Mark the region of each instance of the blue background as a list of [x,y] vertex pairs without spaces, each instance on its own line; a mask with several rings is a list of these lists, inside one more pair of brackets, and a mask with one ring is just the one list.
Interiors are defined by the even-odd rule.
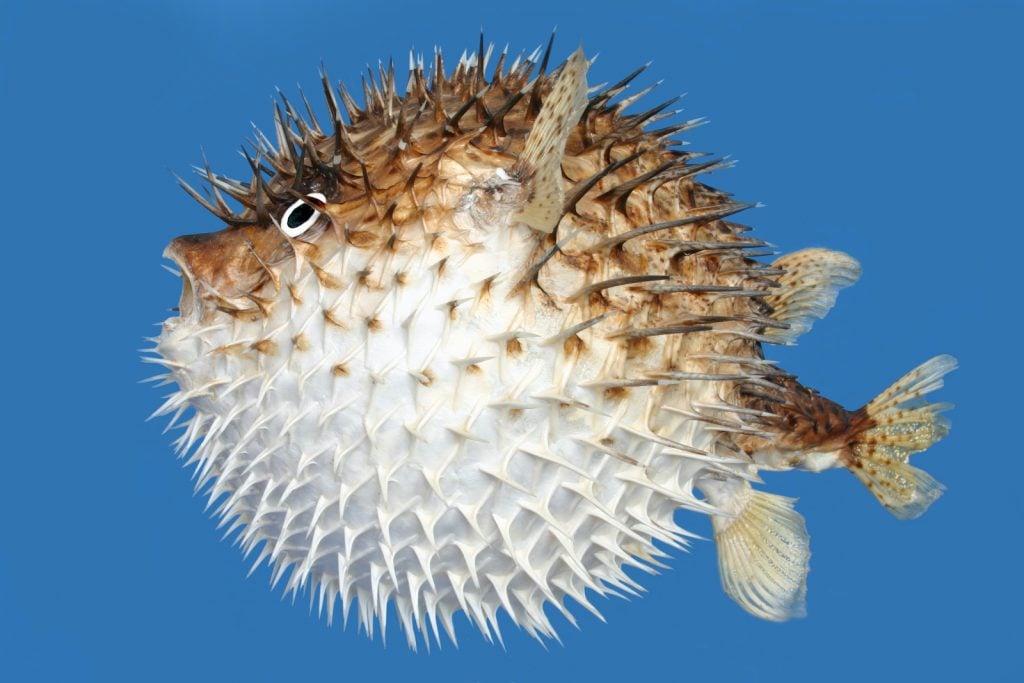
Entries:
[[[416,681],[681,680],[1020,680],[1021,516],[1019,273],[1021,122],[1021,4],[992,2],[602,3],[559,8],[552,2],[448,3],[246,2],[216,3],[3,3],[0,13],[3,229],[3,431],[0,479],[0,678],[7,680],[412,680]],[[541,645],[506,627],[506,650],[487,644],[462,621],[460,647],[412,654],[396,630],[387,644],[324,623],[270,589],[265,569],[248,579],[238,549],[221,540],[158,423],[142,421],[160,402],[135,351],[177,300],[180,285],[159,267],[162,248],[175,234],[215,229],[214,219],[179,191],[167,169],[186,174],[204,146],[216,169],[243,174],[237,150],[252,121],[270,130],[273,87],[315,93],[321,57],[334,77],[356,85],[364,65],[392,55],[403,66],[410,46],[428,54],[436,43],[454,60],[486,28],[488,40],[531,50],[558,25],[558,60],[582,42],[589,54],[601,53],[589,80],[609,82],[653,58],[641,85],[665,79],[649,104],[687,90],[684,116],[708,116],[712,124],[687,134],[695,149],[733,155],[741,163],[707,181],[767,206],[742,218],[784,251],[817,244],[847,251],[862,261],[865,276],[796,348],[769,350],[802,380],[853,408],[913,366],[936,353],[953,353],[963,364],[939,396],[957,403],[951,437],[917,460],[950,489],[924,518],[908,524],[892,518],[846,473],[766,475],[770,490],[798,497],[814,541],[808,619],[782,625],[760,622],[740,611],[720,592],[712,544],[700,542],[659,577],[644,579],[648,597],[600,602],[607,624],[578,609],[581,631],[561,623],[562,644]],[[692,516],[686,525],[707,533],[707,519]]]

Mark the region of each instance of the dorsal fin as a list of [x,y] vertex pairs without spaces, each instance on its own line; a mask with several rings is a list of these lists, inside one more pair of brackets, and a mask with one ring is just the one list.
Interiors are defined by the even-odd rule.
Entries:
[[811,329],[815,321],[823,318],[834,305],[839,290],[856,282],[861,272],[859,263],[847,254],[820,248],[810,248],[779,257],[772,266],[786,271],[779,279],[780,288],[764,299],[774,310],[771,318],[789,325],[787,329],[768,329],[765,334],[780,343],[791,344],[800,336]]
[[527,139],[525,148],[510,175],[521,180],[528,186],[527,199],[515,217],[539,231],[549,233],[555,229],[562,215],[564,196],[561,163],[569,133],[577,124],[588,102],[586,76],[588,62],[580,47],[565,63],[550,93],[545,97],[540,111]]

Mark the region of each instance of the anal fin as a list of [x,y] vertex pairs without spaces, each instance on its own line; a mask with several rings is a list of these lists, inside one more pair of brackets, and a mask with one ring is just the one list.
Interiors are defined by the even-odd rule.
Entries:
[[772,328],[765,331],[765,335],[780,343],[791,344],[803,334],[809,331],[816,320],[822,319],[834,306],[839,290],[855,283],[860,275],[860,266],[857,261],[845,253],[819,248],[810,248],[791,253],[777,259],[772,266],[786,271],[778,280],[780,287],[764,299],[774,310],[772,317],[776,321],[788,324],[788,329]]
[[806,578],[809,571],[810,547],[804,519],[794,508],[795,499],[757,491],[744,481],[741,489],[721,505],[726,512],[734,511],[735,516],[712,516],[718,553],[719,571],[724,591],[750,614],[770,621],[784,621],[806,615]]

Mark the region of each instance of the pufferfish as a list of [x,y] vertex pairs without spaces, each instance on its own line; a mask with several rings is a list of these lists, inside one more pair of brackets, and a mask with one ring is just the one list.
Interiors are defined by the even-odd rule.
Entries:
[[303,96],[304,116],[284,96],[275,108],[276,144],[256,130],[245,183],[199,167],[206,191],[185,190],[227,225],[218,232],[177,237],[165,250],[184,280],[178,314],[164,322],[155,348],[163,382],[178,386],[156,414],[172,414],[184,431],[178,443],[227,532],[293,594],[305,590],[330,622],[339,603],[346,623],[351,608],[368,634],[393,611],[410,645],[456,637],[452,618],[461,611],[488,639],[501,638],[500,614],[536,638],[555,637],[550,608],[574,624],[570,601],[599,615],[593,596],[636,594],[643,590],[631,568],[653,573],[671,548],[686,548],[695,536],[676,523],[679,509],[710,515],[723,590],[747,612],[777,622],[804,615],[809,537],[793,499],[760,490],[759,471],[848,469],[895,517],[917,518],[944,488],[907,459],[947,434],[944,407],[921,398],[938,387],[956,361],[939,355],[909,372],[866,405],[851,412],[804,385],[764,356],[766,344],[791,344],[832,308],[838,291],[859,278],[859,264],[844,253],[813,247],[764,262],[766,244],[729,219],[749,206],[697,179],[728,164],[680,149],[673,136],[699,125],[700,119],[654,127],[672,114],[669,102],[638,114],[626,112],[643,94],[619,98],[640,69],[612,86],[587,87],[588,60],[580,50],[548,72],[550,49],[508,62],[503,52],[491,69],[482,45],[449,75],[438,51],[430,70],[413,58],[405,92],[398,90],[393,65],[364,81],[364,106],[322,73],[328,118],[322,124]]

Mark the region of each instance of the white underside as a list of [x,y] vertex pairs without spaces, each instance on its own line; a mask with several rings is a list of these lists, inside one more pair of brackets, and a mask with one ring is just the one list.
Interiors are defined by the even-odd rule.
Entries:
[[[566,595],[590,607],[585,591],[632,591],[639,587],[622,569],[658,556],[653,540],[682,546],[687,535],[672,520],[678,508],[709,509],[693,496],[692,483],[709,463],[672,445],[709,449],[713,439],[703,423],[660,410],[661,391],[647,386],[631,390],[628,400],[606,401],[601,388],[587,385],[609,377],[613,345],[591,329],[580,333],[588,348],[575,362],[565,360],[560,333],[577,322],[562,312],[506,296],[534,238],[528,228],[466,232],[464,243],[449,239],[445,253],[423,250],[384,254],[350,248],[339,251],[324,268],[342,283],[340,288],[323,288],[308,266],[283,274],[282,284],[294,281],[302,303],[295,304],[284,290],[268,321],[249,323],[223,316],[207,327],[179,318],[168,320],[158,346],[180,388],[165,409],[196,409],[181,444],[201,443],[194,456],[200,486],[208,486],[225,522],[238,529],[244,548],[270,560],[292,590],[310,587],[330,617],[338,597],[346,612],[356,606],[361,624],[372,632],[375,616],[383,622],[392,601],[411,644],[417,630],[452,633],[451,616],[461,608],[488,637],[501,609],[532,634],[554,636],[544,604],[562,606]],[[673,406],[719,400],[711,382],[691,382],[673,388]],[[250,346],[268,338],[277,345],[273,353],[259,353]],[[511,335],[518,335],[524,353],[510,354],[505,345]],[[480,298],[480,283],[496,275],[488,297]],[[346,330],[325,322],[324,309],[345,323]],[[309,348],[300,351],[292,341],[300,332]],[[448,254],[440,277],[437,263]],[[370,269],[362,284],[357,273]]]

